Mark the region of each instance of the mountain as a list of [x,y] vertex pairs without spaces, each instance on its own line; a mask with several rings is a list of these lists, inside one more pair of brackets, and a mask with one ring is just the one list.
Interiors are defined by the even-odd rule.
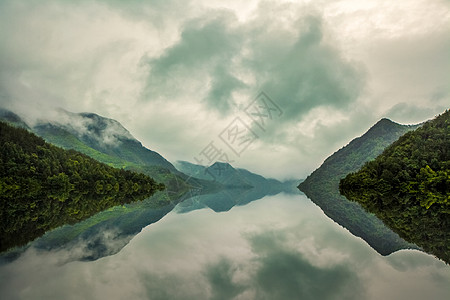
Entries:
[[176,170],[174,166],[159,154],[146,148],[129,133],[119,122],[90,113],[73,113],[60,109],[53,113],[49,113],[51,121],[39,121],[32,127],[28,126],[17,114],[3,109],[0,115],[0,119],[12,125],[24,127],[42,137],[48,142],[65,149],[73,149],[111,166],[143,173],[152,177],[156,180],[165,184],[167,189],[177,195],[181,195],[189,190],[192,186],[201,187],[208,191],[218,189],[217,185],[207,181],[198,179],[191,179],[189,183],[185,183],[188,176]]
[[347,145],[326,159],[322,165],[306,178],[298,187],[302,191],[332,219],[355,235],[362,238],[374,249],[382,255],[387,255],[398,250],[416,247],[406,242],[395,233],[383,224],[384,223],[372,214],[367,212],[357,203],[348,200],[339,194],[339,181],[348,174],[357,170],[367,162],[379,155],[388,146],[405,133],[418,127],[417,126],[401,125],[386,119],[381,119],[362,136],[353,140]]
[[[250,181],[242,175],[240,171],[232,167],[229,163],[217,162],[208,167],[197,165],[195,165],[185,161],[178,161],[176,164],[177,168],[182,172],[187,174],[193,177],[202,179],[217,182],[229,188],[234,187],[238,187],[249,188],[253,187]],[[250,174],[257,175],[252,173]]]
[[87,218],[98,212],[114,206],[133,201],[142,200],[150,196],[158,190],[164,189],[164,185],[158,184],[151,178],[145,175],[111,167],[73,150],[68,151],[52,145],[25,129],[11,126],[0,121],[0,143],[2,147],[0,151],[0,251],[29,242],[49,230],[65,224],[73,223]]
[[359,203],[370,212],[374,213],[403,238],[418,245],[428,252],[450,263],[450,111],[446,111],[441,115],[427,122],[415,131],[408,132],[387,148],[374,160],[367,163],[357,172],[348,174],[340,183],[341,193],[351,200]]
[[232,167],[229,163],[217,162],[208,167],[191,163],[186,161],[177,161],[175,164],[178,170],[193,177],[215,181],[229,188],[231,187],[248,188],[256,187],[261,188],[267,186],[280,186],[283,184],[279,181],[274,179],[268,179],[260,175],[251,172],[245,169]]
[[33,129],[37,134],[46,140],[56,145],[67,148],[79,147],[83,148],[82,144],[101,153],[140,165],[153,166],[160,166],[172,171],[176,171],[173,165],[164,158],[158,153],[146,148],[127,131],[118,121],[100,116],[93,113],[73,113],[63,110],[59,110],[56,120],[39,122]]
[[0,120],[1,120],[13,126],[23,128],[30,130],[29,126],[16,114],[8,110],[1,108],[0,109]]

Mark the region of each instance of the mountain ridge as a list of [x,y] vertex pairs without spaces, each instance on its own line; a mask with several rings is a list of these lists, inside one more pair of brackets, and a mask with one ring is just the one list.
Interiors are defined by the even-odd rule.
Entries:
[[359,204],[351,202],[339,194],[339,180],[349,173],[358,170],[363,164],[379,155],[384,149],[408,131],[415,129],[419,125],[402,125],[385,118],[373,125],[362,135],[352,140],[348,144],[332,154],[323,162],[321,166],[311,173],[298,187],[302,191],[317,205],[323,210],[326,215],[355,235],[361,237],[374,249],[382,255],[387,255],[398,250],[408,248],[415,248],[415,246],[404,241],[395,233],[384,225],[381,220],[366,212]]
[[242,168],[234,168],[231,164],[224,162],[214,162],[211,166],[206,166],[195,164],[185,161],[176,161],[175,166],[181,171],[193,177],[194,177],[216,181],[228,187],[249,187],[249,188],[262,186],[269,183],[274,184],[282,184],[281,182],[275,179],[268,179],[263,176]]
[[53,121],[41,121],[33,127],[33,130],[46,139],[57,144],[61,142],[49,130],[56,128],[61,129],[74,136],[83,143],[93,149],[106,154],[117,157],[136,164],[161,166],[175,172],[175,167],[160,154],[143,146],[141,142],[134,138],[129,131],[116,120],[104,117],[94,113],[73,113],[63,110],[59,110],[59,112],[66,115],[59,116],[59,120]]

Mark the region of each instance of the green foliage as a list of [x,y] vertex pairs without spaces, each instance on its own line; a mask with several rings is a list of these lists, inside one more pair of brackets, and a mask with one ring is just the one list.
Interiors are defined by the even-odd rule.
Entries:
[[[121,168],[132,171],[145,174],[155,179],[156,181],[164,183],[168,191],[173,192],[170,198],[175,199],[190,189],[189,185],[184,182],[185,176],[178,174],[175,168],[158,154],[143,147],[136,142],[122,143],[116,147],[114,152],[109,149],[104,149],[86,138],[84,142],[67,130],[58,126],[49,124],[36,126],[34,129],[37,134],[42,137],[48,142],[65,149],[74,149],[110,166],[117,168]],[[200,185],[209,185],[205,182],[201,182]],[[127,161],[124,157],[132,159]]]
[[373,215],[367,212],[357,203],[349,201],[344,197],[339,194],[339,181],[349,173],[357,170],[366,162],[380,154],[389,145],[396,140],[403,134],[415,128],[414,126],[407,126],[398,124],[386,119],[382,119],[362,136],[353,140],[346,146],[327,158],[323,164],[316,170],[303,182],[299,185],[299,189],[303,191],[314,203],[321,207],[325,214],[338,223],[349,230],[353,234],[362,238],[372,247],[381,254],[386,255],[401,249],[415,247],[406,242],[384,225],[383,222]]
[[24,129],[12,127],[0,121],[0,143],[2,147],[0,153],[0,229],[2,233],[0,237],[0,252],[14,246],[23,245],[53,228],[66,224],[73,224],[107,208],[117,205],[145,199],[158,190],[164,189],[164,184],[158,184],[148,176],[121,169],[110,167],[74,150],[64,150],[47,143],[42,139]]
[[340,181],[340,192],[350,200],[358,202],[369,211],[374,213],[404,238],[420,246],[426,251],[434,254],[445,261],[450,262],[450,130],[450,112],[446,111],[445,113],[426,123],[415,131],[406,133],[374,160],[367,163],[357,172],[350,174]]

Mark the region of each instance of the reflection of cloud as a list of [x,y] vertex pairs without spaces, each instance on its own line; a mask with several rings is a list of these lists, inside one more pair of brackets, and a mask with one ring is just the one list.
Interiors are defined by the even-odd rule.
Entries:
[[211,287],[214,296],[210,299],[232,299],[244,291],[245,287],[239,283],[234,283],[233,276],[236,271],[236,266],[233,266],[231,260],[223,258],[216,263],[207,267],[205,276],[206,276]]
[[[248,299],[242,295],[252,295],[249,299],[332,299],[364,299],[364,286],[356,273],[348,263],[344,261],[326,266],[318,266],[311,262],[299,251],[290,246],[283,230],[275,232],[269,231],[247,237],[253,253],[250,266],[236,266],[231,259],[220,258],[217,263],[207,266],[205,274],[215,299]],[[237,281],[244,269],[247,273],[242,282]]]
[[254,252],[257,256],[256,260],[260,266],[257,270],[254,278],[257,289],[257,299],[364,299],[362,282],[348,264],[341,262],[335,265],[320,267],[316,266],[298,251],[289,248],[286,243],[279,236],[282,232],[278,233],[269,232],[250,237],[250,243]]

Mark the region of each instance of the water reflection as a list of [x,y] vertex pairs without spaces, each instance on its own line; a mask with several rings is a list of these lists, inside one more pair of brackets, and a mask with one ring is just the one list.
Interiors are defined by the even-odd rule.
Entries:
[[78,249],[75,254],[67,258],[67,262],[75,260],[95,260],[119,252],[137,234],[145,227],[159,221],[177,205],[177,212],[186,212],[207,207],[217,212],[229,211],[235,205],[245,205],[266,195],[273,195],[283,191],[298,194],[298,191],[293,184],[283,185],[267,185],[260,188],[232,189],[224,189],[212,194],[204,194],[203,190],[192,190],[180,196],[173,197],[169,192],[160,192],[149,198],[139,202],[135,202],[121,206],[117,206],[99,213],[88,219],[73,225],[66,225],[48,232],[43,236],[25,247],[14,249],[0,256],[2,260],[11,261],[17,258],[25,250],[30,247],[46,251],[63,248],[68,249]]
[[322,211],[303,196],[279,194],[260,199],[243,206],[235,206],[226,213],[217,214],[212,209],[199,209],[179,214],[177,209],[167,214],[163,219],[147,227],[116,255],[89,262],[75,262],[60,265],[70,250],[62,249],[45,252],[30,249],[14,262],[0,267],[0,299],[122,299],[126,298],[139,299],[409,299],[444,299],[448,295],[450,283],[450,267],[430,256],[414,250],[403,250],[386,257],[380,256],[361,239],[355,237],[325,216]]

